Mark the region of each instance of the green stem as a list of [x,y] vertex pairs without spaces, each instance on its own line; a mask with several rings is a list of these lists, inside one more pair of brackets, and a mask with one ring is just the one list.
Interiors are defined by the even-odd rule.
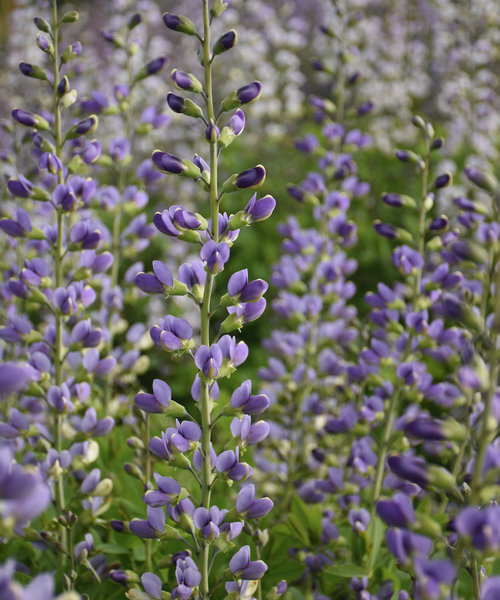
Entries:
[[480,600],[480,582],[478,565],[476,560],[472,558],[472,576],[474,595],[474,600]]
[[381,443],[379,450],[373,490],[372,497],[372,519],[374,514],[376,502],[380,495],[382,489],[383,479],[385,471],[385,464],[389,447],[389,443],[399,403],[400,391],[399,387],[394,390],[391,398],[387,415]]
[[[58,38],[59,33],[57,0],[52,0],[52,21],[54,54],[53,59],[53,97],[55,120],[55,153],[60,159],[62,150],[62,138],[61,109],[57,89],[60,79],[59,75]],[[55,252],[55,288],[61,287],[63,283],[62,273],[64,224],[62,211],[60,207],[56,207],[57,213],[57,236]],[[63,316],[57,311],[56,318],[55,347],[54,357],[56,386],[61,386],[63,379],[62,369],[63,365],[63,342],[62,338]],[[59,476],[56,485],[56,504],[58,513],[62,514],[65,507],[64,490],[64,482],[63,477]],[[62,452],[62,415],[55,415],[55,446],[58,453]],[[64,184],[64,175],[61,168],[58,172],[58,184]],[[61,532],[62,543],[66,546],[67,532],[65,528]],[[65,564],[66,557],[63,553],[62,559]]]
[[[421,200],[419,208],[418,229],[418,251],[421,256],[424,257],[425,247],[425,229],[426,201],[428,193],[428,183],[430,156],[430,138],[426,131],[425,136],[425,148],[424,165],[422,169]],[[422,270],[418,270],[415,280],[415,286],[414,309],[417,310],[416,303],[420,293]]]
[[[201,447],[203,463],[202,472],[201,500],[200,506],[209,509],[210,504],[212,481],[212,471],[210,451],[211,437],[211,403],[209,381],[202,381],[202,390],[200,403],[202,436]],[[208,0],[203,0],[203,15],[204,33],[202,46],[205,77],[206,108],[209,121],[216,122],[213,104],[212,71],[210,48],[210,17]],[[210,203],[211,231],[213,240],[218,244],[218,183],[217,179],[218,161],[218,151],[217,142],[210,142],[210,180],[209,193]],[[201,341],[202,345],[210,346],[210,309],[214,275],[208,272],[202,302],[200,307],[201,329]],[[202,576],[200,587],[202,598],[206,600],[210,597],[209,575],[210,569],[210,552],[211,542],[205,541],[202,553],[200,568]]]

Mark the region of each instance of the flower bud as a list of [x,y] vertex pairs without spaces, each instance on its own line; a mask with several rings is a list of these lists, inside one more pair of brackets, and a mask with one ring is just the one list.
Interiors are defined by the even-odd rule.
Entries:
[[229,6],[230,0],[214,0],[211,7],[210,12],[211,18],[215,18],[219,16],[225,12]]
[[167,102],[172,111],[180,114],[184,114],[191,117],[195,118],[199,118],[203,117],[203,113],[201,108],[195,103],[189,99],[182,97],[172,93],[167,94]]
[[240,106],[257,100],[261,93],[262,85],[259,81],[255,81],[242,87],[228,95],[222,102],[221,107],[222,111],[226,112]]
[[48,121],[39,115],[20,109],[14,109],[11,114],[14,120],[20,124],[29,127],[33,127],[37,129],[44,130],[49,130],[50,128]]
[[75,10],[65,13],[63,16],[60,20],[60,23],[73,23],[79,20],[79,13]]
[[135,12],[129,20],[128,24],[127,25],[128,29],[131,30],[133,29],[141,23],[142,19],[140,14]]
[[450,172],[446,172],[436,177],[436,178],[434,182],[434,187],[437,189],[441,189],[445,187],[447,187],[452,184],[453,180],[452,175]]
[[81,121],[71,128],[66,135],[66,140],[76,139],[82,135],[92,134],[96,130],[98,123],[98,117],[94,114],[89,117]]
[[52,32],[51,31],[51,27],[47,21],[44,18],[40,17],[35,17],[34,19],[34,23],[37,28],[38,29],[43,32],[48,33]]
[[159,72],[163,68],[167,61],[167,57],[159,57],[147,63],[137,74],[135,78],[136,82],[144,79]]
[[235,46],[237,42],[237,34],[235,30],[231,30],[224,34],[218,39],[213,48],[213,56],[218,55],[229,50]]
[[484,173],[473,167],[469,167],[465,169],[465,172],[467,179],[477,186],[487,191],[491,192],[495,192],[498,188],[498,182],[494,176],[488,173]]
[[163,18],[164,23],[166,27],[172,30],[190,35],[197,35],[196,27],[192,21],[186,17],[182,15],[175,15],[171,13],[164,13]]
[[190,91],[196,93],[200,93],[203,88],[202,84],[195,76],[190,73],[186,73],[177,69],[173,69],[171,76],[175,86],[179,89]]
[[44,70],[39,66],[28,63],[21,61],[19,64],[20,71],[26,76],[37,79],[42,80],[47,80],[47,76]]
[[199,168],[195,164],[190,161],[181,159],[173,155],[157,150],[153,152],[152,157],[153,163],[160,172],[177,174],[182,176],[194,178],[199,178],[201,173]]
[[265,168],[261,164],[255,167],[244,171],[238,174],[234,174],[223,183],[223,191],[226,193],[230,193],[242,189],[254,189],[260,187],[264,181],[266,176]]

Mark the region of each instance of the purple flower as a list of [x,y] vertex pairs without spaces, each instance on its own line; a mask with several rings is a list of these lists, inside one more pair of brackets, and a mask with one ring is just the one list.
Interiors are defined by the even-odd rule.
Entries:
[[252,424],[250,415],[243,415],[239,420],[236,416],[229,427],[234,438],[239,437],[244,445],[255,445],[261,442],[269,435],[270,429],[269,424],[264,421],[258,421]]
[[34,380],[35,373],[34,369],[27,364],[21,363],[6,362],[1,364],[0,365],[0,396],[24,390],[28,386],[30,382]]
[[131,145],[129,140],[125,138],[118,138],[112,140],[110,144],[109,150],[110,154],[114,161],[120,163],[124,161],[126,157],[130,154],[131,149]]
[[398,493],[391,499],[378,501],[376,506],[377,512],[382,520],[389,525],[402,528],[407,528],[414,523],[416,517],[411,500],[404,494]]
[[420,535],[401,529],[390,528],[387,532],[386,539],[388,548],[400,563],[407,564],[410,562],[413,555],[427,556],[430,552],[432,548],[432,540],[431,538]]
[[150,331],[151,338],[156,345],[160,346],[169,351],[187,350],[194,345],[192,338],[193,334],[193,330],[190,324],[184,319],[169,315],[160,320],[160,325],[153,326]]
[[251,396],[251,380],[248,379],[241,384],[233,393],[231,397],[231,407],[237,411],[245,414],[252,415],[262,414],[270,405],[270,400],[265,394],[255,395]]
[[267,565],[262,560],[254,561],[250,561],[250,547],[247,545],[242,547],[239,551],[234,554],[229,563],[229,566],[231,573],[240,579],[245,580],[256,580],[261,578],[268,569]]
[[402,274],[410,274],[414,272],[414,270],[419,270],[423,268],[425,263],[423,258],[419,253],[419,252],[405,245],[395,248],[393,255],[393,260],[396,267],[400,270]]
[[195,364],[204,376],[211,379],[218,376],[222,365],[223,354],[218,344],[214,344],[209,347],[205,345],[201,345],[196,351],[194,359]]
[[191,212],[178,205],[175,205],[163,211],[155,213],[153,221],[157,229],[165,235],[193,242],[199,241],[199,235],[193,231],[200,229],[206,229],[208,223],[199,215]]
[[429,476],[426,462],[421,458],[408,455],[404,455],[400,456],[393,456],[388,458],[388,465],[392,472],[403,479],[406,479],[424,488],[428,486],[429,482]]
[[249,224],[267,219],[272,213],[276,206],[276,201],[271,195],[267,195],[257,200],[255,193],[244,209],[245,221]]
[[267,515],[273,509],[273,503],[271,499],[266,497],[258,499],[256,499],[255,492],[255,486],[252,484],[248,484],[240,490],[236,503],[236,511],[246,519],[261,518]]
[[10,219],[0,219],[0,229],[12,237],[24,237],[31,232],[32,229],[30,216],[26,211],[20,208],[16,208],[16,220]]
[[500,576],[493,576],[495,577],[490,577],[482,584],[481,589],[481,593],[480,600],[496,600],[500,595]]
[[348,518],[349,522],[353,528],[354,532],[358,533],[366,531],[371,519],[368,511],[364,508],[358,509],[354,508],[349,511]]
[[150,294],[158,294],[167,293],[172,289],[174,284],[172,274],[166,265],[160,261],[156,260],[152,263],[154,274],[141,272],[136,275],[135,280],[135,285],[140,288],[144,292]]
[[62,161],[54,154],[50,152],[45,152],[40,156],[39,163],[39,167],[42,169],[47,169],[51,174],[55,174],[63,168]]
[[430,561],[422,557],[417,557],[414,562],[414,566],[417,576],[417,580],[415,600],[438,600],[443,597],[443,589],[451,585],[454,581],[456,577],[456,570],[452,563],[446,560],[442,560]]
[[156,508],[149,506],[147,508],[147,518],[146,520],[135,518],[130,521],[129,527],[131,532],[138,537],[149,539],[159,538],[164,534],[165,524],[165,513],[163,507]]
[[221,242],[217,244],[214,240],[210,240],[204,244],[200,252],[200,258],[205,262],[207,270],[211,273],[215,274],[223,270],[225,263],[229,260],[230,252],[229,245],[225,242]]
[[141,581],[145,591],[148,594],[156,600],[161,600],[162,596],[162,584],[161,580],[157,575],[152,573],[146,572],[141,577]]
[[260,299],[268,288],[268,284],[263,280],[259,279],[248,282],[248,269],[244,269],[234,273],[229,279],[227,288],[228,294],[233,301],[238,303],[243,302],[254,302]]
[[135,396],[135,404],[142,410],[149,413],[161,413],[165,410],[168,409],[171,398],[171,390],[167,383],[159,379],[153,379],[153,394],[141,392]]
[[180,89],[197,93],[201,92],[203,88],[201,83],[195,76],[190,73],[183,72],[177,69],[174,69],[171,74],[172,79],[175,85]]
[[7,182],[7,186],[11,194],[16,197],[29,198],[31,194],[33,188],[33,184],[25,177],[23,175],[19,175],[18,179],[11,179]]
[[187,600],[191,597],[194,588],[197,588],[201,582],[201,574],[198,569],[195,562],[188,556],[183,559],[178,559],[176,563],[175,575],[178,585],[174,587],[171,593],[171,598],[174,600],[178,598],[181,600]]
[[164,477],[154,472],[154,478],[158,488],[158,490],[147,490],[143,497],[144,502],[149,506],[156,507],[154,508],[165,506],[169,504],[176,503],[177,498],[181,492],[181,487],[177,481],[170,477]]
[[470,538],[473,547],[481,552],[490,551],[496,551],[500,546],[500,507],[495,505],[487,508],[480,509],[473,507],[467,507],[460,512],[454,519],[455,530],[464,536]]
[[77,204],[77,199],[71,187],[63,184],[58,184],[55,188],[52,194],[52,200],[56,206],[61,207],[63,211],[67,212],[76,210]]
[[237,446],[236,451],[230,450],[225,450],[217,457],[216,464],[216,470],[220,473],[225,473],[230,480],[237,481],[244,481],[252,475],[253,470],[247,463],[239,461],[239,449]]

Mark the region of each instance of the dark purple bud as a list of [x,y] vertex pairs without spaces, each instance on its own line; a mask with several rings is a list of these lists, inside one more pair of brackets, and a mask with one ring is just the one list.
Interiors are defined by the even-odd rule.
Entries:
[[465,172],[467,179],[477,186],[487,191],[492,192],[496,191],[498,187],[498,182],[494,176],[488,173],[481,172],[481,171],[473,167],[465,167]]
[[19,67],[21,72],[26,76],[42,80],[46,80],[47,76],[44,70],[40,67],[36,65],[31,64],[24,62],[20,62]]
[[235,46],[237,42],[237,34],[235,30],[231,30],[224,34],[218,39],[213,48],[213,55],[218,55],[224,52],[229,50]]
[[367,101],[359,107],[358,106],[357,113],[360,117],[361,116],[365,115],[372,111],[372,110],[374,106],[373,102],[369,101]]
[[196,27],[192,21],[186,17],[182,15],[175,15],[171,13],[165,13],[163,16],[163,20],[166,27],[170,29],[175,31],[184,33],[188,35],[197,35]]
[[397,229],[392,225],[377,220],[374,224],[374,228],[378,235],[385,237],[389,239],[397,239]]
[[159,57],[155,59],[146,64],[145,69],[148,75],[152,75],[158,73],[165,65],[167,61],[166,57]]
[[133,29],[141,23],[142,19],[140,14],[138,13],[134,13],[136,14],[133,14],[131,18],[130,18],[127,26],[129,30]]
[[440,175],[435,179],[434,183],[434,187],[437,189],[441,189],[450,185],[451,185],[452,181],[452,175],[449,171]]
[[443,147],[444,145],[444,138],[440,137],[433,140],[433,142],[431,144],[431,150],[437,150]]
[[172,111],[179,113],[183,113],[184,103],[184,98],[170,92],[167,96],[167,102]]
[[441,215],[441,216],[434,218],[429,225],[429,230],[434,231],[443,231],[447,229],[449,224],[449,220],[448,219],[445,215]]
[[97,126],[97,116],[93,115],[85,119],[77,124],[74,129],[74,133],[78,135],[83,135],[94,132]]
[[260,96],[262,89],[262,85],[259,81],[255,81],[242,87],[237,90],[236,95],[238,99],[241,104],[246,104],[254,101]]
[[30,127],[36,126],[37,122],[36,118],[33,113],[20,109],[14,109],[12,112],[12,116],[14,120],[21,124]]
[[264,182],[266,175],[266,170],[261,164],[255,167],[244,171],[238,174],[234,183],[234,186],[239,189],[252,189],[260,186]]
[[159,151],[155,151],[152,156],[153,161],[155,165],[160,171],[165,172],[179,174],[183,172],[185,168],[183,164],[181,159],[171,154],[165,153]]

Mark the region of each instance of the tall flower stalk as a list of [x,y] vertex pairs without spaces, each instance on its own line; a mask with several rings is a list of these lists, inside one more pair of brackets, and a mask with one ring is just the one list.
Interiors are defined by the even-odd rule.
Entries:
[[[269,218],[276,202],[270,195],[257,199],[255,194],[242,210],[233,215],[221,211],[221,203],[228,193],[259,188],[266,176],[265,168],[260,165],[229,177],[221,186],[219,182],[219,156],[243,130],[246,118],[240,107],[257,100],[262,84],[253,82],[227,95],[216,112],[212,71],[213,60],[236,45],[237,33],[232,30],[211,41],[211,23],[228,8],[228,2],[201,0],[203,33],[199,34],[195,25],[188,17],[166,13],[163,18],[167,28],[197,38],[201,45],[199,55],[203,70],[203,84],[195,75],[174,69],[171,78],[178,89],[199,95],[204,101],[203,108],[189,98],[169,92],[166,100],[173,111],[196,119],[200,122],[208,145],[209,163],[196,154],[192,162],[158,150],[153,153],[153,162],[160,171],[193,179],[208,194],[207,217],[176,205],[155,214],[154,223],[161,234],[200,246],[200,261],[182,264],[176,280],[165,264],[155,260],[152,273],[140,273],[135,281],[144,292],[187,296],[199,309],[199,343],[193,339],[194,329],[188,321],[169,315],[151,329],[151,337],[158,346],[177,355],[190,353],[198,372],[190,391],[199,411],[198,419],[181,405],[171,400],[170,386],[160,380],[155,380],[152,394],[138,394],[135,402],[146,414],[159,412],[177,417],[176,426],[151,439],[148,447],[155,457],[186,470],[193,477],[184,489],[174,478],[153,474],[159,490],[149,489],[143,498],[148,505],[148,520],[133,519],[128,528],[139,537],[181,540],[187,549],[175,558],[177,585],[171,592],[171,596],[209,598],[224,579],[227,591],[242,594],[257,588],[267,566],[261,559],[251,561],[250,545],[245,545],[233,555],[226,570],[214,573],[217,555],[234,547],[234,539],[244,530],[253,538],[259,534],[253,519],[264,517],[274,504],[269,498],[256,498],[254,485],[242,486],[235,504],[221,510],[211,504],[213,487],[248,480],[253,469],[239,458],[250,445],[256,444],[268,434],[268,427],[262,420],[252,425],[252,416],[263,412],[270,402],[265,395],[251,395],[251,381],[246,381],[233,392],[230,403],[222,405],[218,402],[220,377],[229,377],[247,357],[248,347],[229,335],[259,317],[265,309],[264,295],[268,285],[260,279],[249,281],[247,268],[232,274],[227,282],[227,292],[217,298],[215,282],[229,261],[231,248],[241,227]],[[142,582],[147,594],[160,593],[162,582],[155,574],[145,573]],[[234,415],[228,442],[220,448],[222,418]],[[220,126],[225,113],[236,110],[227,123]],[[222,321],[214,317],[223,309],[228,315]],[[164,505],[172,524],[165,525]],[[133,599],[139,593],[132,588],[127,595]],[[213,332],[214,321],[218,323],[218,330]]]

